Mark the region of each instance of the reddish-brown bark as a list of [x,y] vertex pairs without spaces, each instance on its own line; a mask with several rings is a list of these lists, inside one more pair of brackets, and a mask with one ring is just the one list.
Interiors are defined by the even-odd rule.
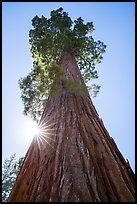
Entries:
[[[81,96],[64,89],[62,91],[50,96],[47,103],[41,119],[41,122],[46,124],[45,140],[41,139],[39,143],[34,139],[27,153],[20,171],[13,189],[7,202],[52,202],[50,201],[59,202],[108,202],[134,202],[134,174],[131,168],[127,164],[117,147],[113,139],[111,138],[97,112],[87,92]],[[63,80],[70,78],[79,80],[80,83],[84,83],[76,63],[74,56],[68,53],[65,53],[61,59],[60,64],[66,71],[65,76],[57,83],[57,87],[63,87]]]

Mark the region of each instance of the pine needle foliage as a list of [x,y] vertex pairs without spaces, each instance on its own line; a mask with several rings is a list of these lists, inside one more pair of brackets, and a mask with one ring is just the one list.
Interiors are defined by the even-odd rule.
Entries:
[[19,171],[23,162],[24,158],[22,157],[17,160],[16,158],[16,154],[15,154],[11,156],[10,157],[9,159],[5,159],[3,164],[2,167],[2,202],[6,202],[9,195],[12,189],[17,177]]
[[[29,35],[29,42],[31,46],[31,52],[34,59],[32,71],[25,77],[19,80],[20,89],[23,91],[21,97],[23,101],[24,105],[24,113],[31,116],[33,119],[37,120],[40,116],[44,108],[45,102],[49,95],[51,88],[53,84],[58,78],[64,74],[63,69],[59,65],[59,61],[61,57],[63,52],[68,52],[74,54],[79,68],[82,74],[85,83],[93,79],[98,79],[98,74],[95,68],[96,64],[101,63],[106,47],[104,43],[99,40],[96,42],[91,35],[95,29],[93,23],[94,22],[90,22],[84,23],[84,20],[80,17],[73,21],[69,16],[67,12],[63,11],[63,8],[59,8],[59,9],[51,11],[49,20],[43,16],[40,17],[36,16],[32,19],[32,25],[33,29],[30,30]],[[90,87],[94,93],[94,97],[99,92],[100,86],[95,85]],[[72,88],[75,82],[70,81],[72,82],[69,88]]]

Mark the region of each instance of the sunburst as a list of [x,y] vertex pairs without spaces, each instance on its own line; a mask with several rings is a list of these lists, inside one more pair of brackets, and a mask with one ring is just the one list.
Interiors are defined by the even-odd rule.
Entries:
[[45,143],[50,146],[50,147],[54,149],[52,144],[53,144],[54,141],[55,143],[55,138],[56,134],[55,132],[56,128],[55,130],[55,124],[57,123],[50,123],[50,121],[47,121],[41,120],[39,124],[36,124],[36,128],[37,132],[36,130],[34,137],[35,142],[37,142],[39,149],[43,146],[45,147]]

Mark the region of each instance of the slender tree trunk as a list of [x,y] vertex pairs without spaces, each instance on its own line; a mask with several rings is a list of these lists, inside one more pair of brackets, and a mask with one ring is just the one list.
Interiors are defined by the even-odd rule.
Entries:
[[[39,138],[34,138],[28,151],[25,158],[12,192],[7,202],[52,202],[50,201],[59,202],[125,202],[134,202],[134,173],[121,154],[112,138],[111,138],[97,112],[87,92],[82,96],[64,89],[65,90],[50,97],[49,98],[42,116],[40,123],[45,125],[45,132],[44,137]],[[77,79],[80,83],[84,83],[76,63],[74,56],[66,52],[60,60],[60,64],[66,71],[65,76],[57,84],[58,88],[63,86],[63,81],[68,78]]]

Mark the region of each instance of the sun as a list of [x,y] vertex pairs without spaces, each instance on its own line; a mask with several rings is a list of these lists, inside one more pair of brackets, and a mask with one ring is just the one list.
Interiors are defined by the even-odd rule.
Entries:
[[53,144],[55,141],[56,133],[55,123],[51,123],[51,121],[46,121],[42,120],[38,123],[30,118],[26,118],[24,127],[22,132],[24,136],[24,138],[27,144],[29,144],[33,141],[34,141],[36,145],[37,142],[39,148],[45,147],[45,144],[47,147],[47,145],[53,148]]
[[36,122],[32,121],[30,126],[30,130],[29,130],[33,137],[40,135],[40,128]]
[[27,119],[27,122],[26,123],[23,131],[26,137],[26,139],[30,140],[31,142],[33,139],[33,138],[41,134],[41,130],[37,123],[33,120],[31,119]]

